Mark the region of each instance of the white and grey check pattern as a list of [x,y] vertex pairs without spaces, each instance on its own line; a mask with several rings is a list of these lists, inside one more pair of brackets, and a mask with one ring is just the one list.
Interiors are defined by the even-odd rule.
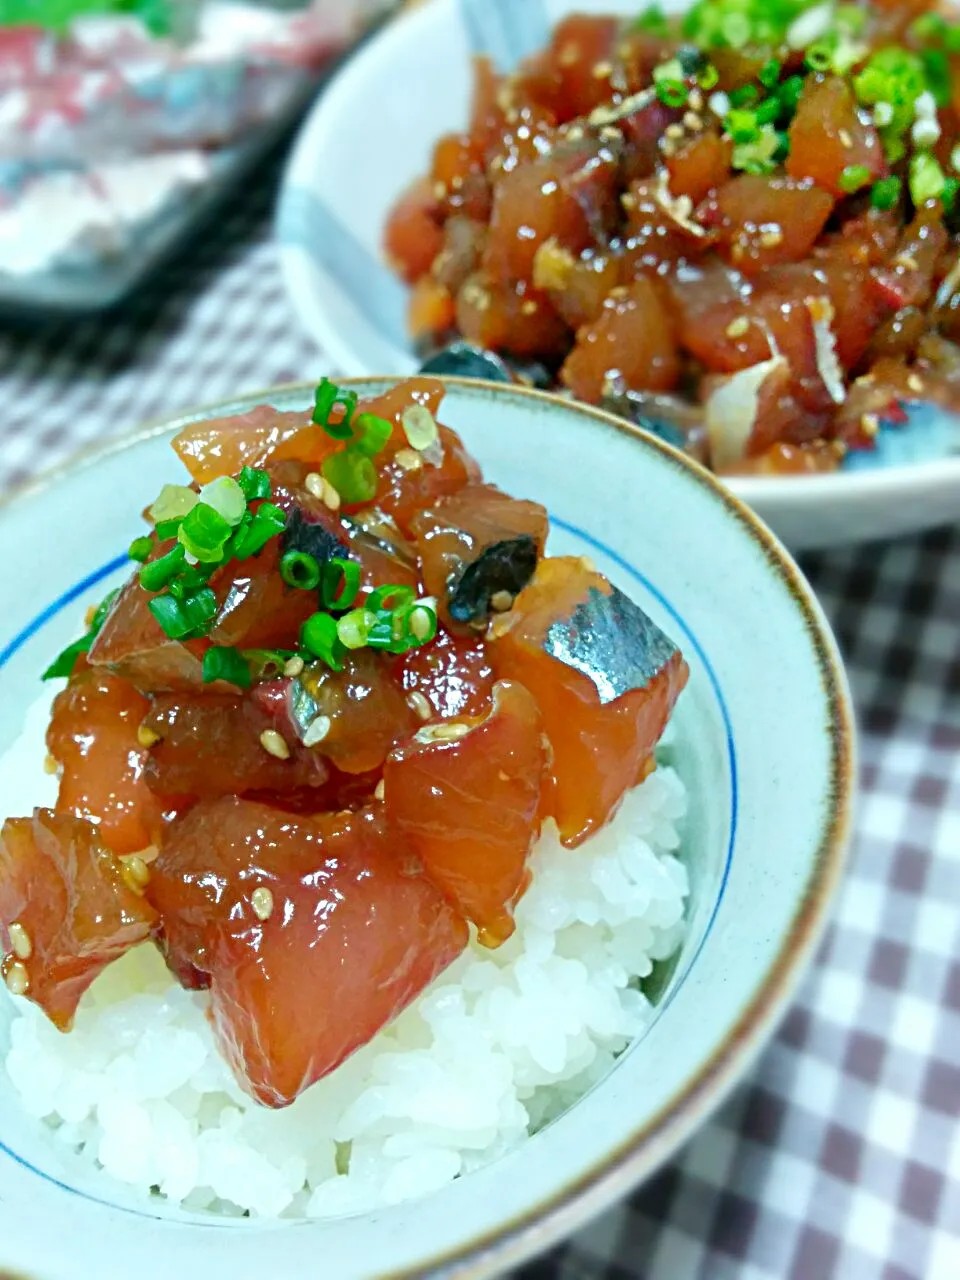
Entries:
[[[900,542],[810,557],[805,564],[847,656],[861,726],[862,790],[856,846],[833,924],[812,974],[774,1043],[737,1095],[657,1178],[565,1245],[519,1272],[528,1280],[960,1280],[960,528]],[[123,433],[143,420],[275,382],[335,372],[301,334],[284,297],[265,226],[274,188],[263,180],[209,238],[114,320],[61,323],[45,333],[0,330],[0,489],[39,471],[90,441]]]

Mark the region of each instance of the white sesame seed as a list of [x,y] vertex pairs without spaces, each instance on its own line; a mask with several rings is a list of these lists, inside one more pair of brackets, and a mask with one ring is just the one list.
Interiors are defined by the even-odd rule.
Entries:
[[374,791],[374,797],[378,800],[384,800],[385,788],[384,780],[381,778]]
[[894,113],[892,105],[887,102],[878,102],[873,109],[873,115],[874,123],[880,127],[884,127],[892,122]]
[[725,330],[726,336],[736,339],[743,336],[749,331],[750,325],[750,320],[745,316],[740,316],[735,319],[729,324]]
[[263,748],[271,755],[279,759],[285,760],[289,758],[290,754],[289,746],[280,733],[273,729],[265,729],[260,736],[260,741]]
[[531,299],[526,299],[521,305],[521,313],[525,315],[531,315],[536,313],[537,309],[537,303]]
[[423,459],[414,449],[404,448],[397,451],[394,456],[395,462],[402,468],[407,471],[414,471],[423,467]]
[[303,740],[304,746],[311,747],[322,741],[328,736],[332,722],[330,717],[325,715],[319,715],[311,722],[304,735]]
[[339,510],[341,503],[341,498],[337,489],[328,481],[323,478],[322,500],[327,507],[332,510]]
[[710,95],[708,102],[708,106],[715,116],[722,119],[728,114],[731,108],[731,104],[729,96],[724,91],[716,91]]
[[160,735],[148,726],[142,723],[137,730],[137,739],[140,746],[149,749],[160,741]]
[[853,145],[853,140],[852,136],[848,130],[841,128],[838,133],[838,137],[842,145],[846,149],[851,149]]
[[136,892],[141,892],[150,880],[150,871],[148,865],[141,856],[136,854],[123,857],[121,861],[123,868],[123,876],[129,887]]
[[436,442],[438,438],[437,424],[432,414],[426,406],[419,404],[413,404],[404,409],[401,420],[404,432],[411,447],[415,450],[422,452]]
[[305,477],[304,484],[308,492],[313,496],[321,500],[323,499],[325,480],[319,473],[311,472]]
[[29,989],[29,974],[26,966],[19,961],[15,961],[7,967],[4,977],[5,984],[9,992],[15,996],[24,996]]
[[678,140],[684,137],[684,129],[682,124],[672,123],[665,128],[665,136],[672,139]]
[[250,902],[254,913],[260,921],[267,921],[272,914],[274,907],[274,898],[271,890],[265,886],[259,886],[252,892]]
[[915,393],[921,393],[924,389],[924,384],[922,378],[918,375],[913,373],[908,375],[907,382],[908,388]]
[[491,596],[490,601],[491,606],[496,612],[501,613],[508,611],[512,606],[514,602],[514,597],[509,591],[501,590],[496,592]]
[[304,659],[298,655],[288,659],[283,668],[283,674],[288,677],[295,677],[301,674],[305,666]]
[[431,718],[433,711],[430,703],[424,694],[415,690],[408,694],[407,699],[407,703],[416,714],[425,721]]
[[57,760],[51,753],[47,753],[44,760],[44,770],[47,774],[54,775],[58,774],[59,766]]
[[9,928],[10,941],[14,956],[21,960],[28,960],[32,953],[32,942],[26,929],[19,922],[13,922]]
[[416,736],[418,740],[424,743],[429,743],[435,741],[456,741],[467,735],[470,731],[470,727],[460,722],[443,722],[427,726],[419,731]]
[[917,120],[912,127],[911,136],[913,143],[918,147],[930,147],[938,141],[941,135],[940,125],[936,119],[921,118]]
[[783,231],[778,227],[773,227],[763,232],[760,237],[760,243],[765,247],[774,247],[780,245],[783,240]]

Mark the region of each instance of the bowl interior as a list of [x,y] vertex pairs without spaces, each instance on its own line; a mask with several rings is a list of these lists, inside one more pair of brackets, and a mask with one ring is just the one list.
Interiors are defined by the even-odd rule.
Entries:
[[[82,1246],[100,1278],[120,1277],[135,1243],[143,1280],[208,1263],[213,1276],[300,1275],[319,1246],[337,1277],[442,1270],[442,1257],[467,1253],[482,1271],[541,1246],[655,1167],[719,1099],[787,997],[800,963],[811,947],[841,862],[848,818],[851,760],[849,707],[832,640],[798,576],[773,543],[701,473],[671,452],[597,414],[540,395],[474,383],[452,384],[441,416],[462,434],[489,478],[511,492],[543,501],[552,515],[551,552],[586,554],[678,642],[691,666],[691,679],[676,712],[671,756],[691,795],[684,843],[693,886],[689,932],[649,1033],[624,1054],[608,1077],[564,1116],[503,1159],[428,1198],[371,1215],[298,1227],[215,1221],[141,1199],[77,1167],[20,1108],[0,1073],[0,1265],[46,1280],[72,1277],[75,1250]],[[6,611],[0,630],[0,750],[17,738],[44,666],[78,631],[83,610],[123,574],[123,555],[146,495],[183,475],[162,428],[71,467],[0,509],[0,556],[7,567]],[[27,809],[35,800],[36,762],[18,758],[1,791]],[[300,388],[226,406],[238,412],[265,398],[281,408],[307,407],[310,393]],[[0,1000],[0,1048],[14,1010],[5,992]]]

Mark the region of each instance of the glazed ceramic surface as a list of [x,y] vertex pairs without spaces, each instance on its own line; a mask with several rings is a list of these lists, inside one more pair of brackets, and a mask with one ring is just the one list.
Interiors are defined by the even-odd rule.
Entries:
[[[451,383],[440,417],[460,432],[493,483],[546,504],[552,516],[551,552],[586,554],[677,641],[691,666],[691,680],[678,705],[673,759],[691,794],[685,841],[693,887],[688,936],[650,1032],[624,1054],[606,1079],[565,1115],[503,1159],[430,1197],[362,1217],[317,1223],[239,1221],[200,1217],[139,1197],[71,1163],[37,1122],[22,1113],[0,1071],[0,1271],[33,1280],[165,1280],[178,1275],[217,1280],[491,1274],[548,1245],[650,1173],[693,1131],[745,1070],[786,1006],[819,934],[841,868],[849,829],[853,771],[852,722],[845,680],[824,619],[791,561],[765,529],[700,468],[615,419],[543,395],[479,383]],[[177,424],[262,404],[308,409],[310,389],[266,393],[151,429],[68,466],[0,505],[0,563],[4,564],[0,637],[0,749],[14,742],[48,660],[78,633],[85,608],[125,575],[125,552],[144,505],[163,482],[184,478],[168,440]],[[15,1002],[0,990],[0,1053],[6,1044]]]
[[[411,373],[419,363],[405,332],[406,290],[384,263],[381,250],[385,221],[392,203],[411,180],[428,169],[434,143],[443,134],[467,124],[471,86],[470,57],[487,52],[498,67],[507,68],[546,43],[552,26],[571,10],[635,14],[640,6],[631,0],[431,0],[389,25],[343,68],[319,100],[301,134],[286,175],[276,221],[281,263],[291,302],[301,322],[336,369],[355,375]],[[925,407],[913,412],[909,428],[882,427],[876,451],[851,457],[848,470],[822,477],[730,479],[729,487],[758,512],[793,551],[898,535],[960,518],[960,419]],[[683,7],[679,0],[666,0],[665,10]]]

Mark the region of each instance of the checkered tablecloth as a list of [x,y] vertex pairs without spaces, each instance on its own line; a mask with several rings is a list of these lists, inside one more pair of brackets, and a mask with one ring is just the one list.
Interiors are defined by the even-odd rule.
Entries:
[[[663,1173],[563,1247],[521,1271],[522,1280],[733,1280],[960,1280],[960,527],[910,540],[814,557],[804,564],[836,629],[849,666],[861,726],[862,792],[856,846],[832,927],[801,997],[749,1081]],[[267,233],[273,185],[264,179],[240,210],[114,323],[70,323],[45,333],[0,331],[0,489],[36,472],[91,440],[125,432],[141,421],[237,392],[332,370],[299,331],[283,295]]]

